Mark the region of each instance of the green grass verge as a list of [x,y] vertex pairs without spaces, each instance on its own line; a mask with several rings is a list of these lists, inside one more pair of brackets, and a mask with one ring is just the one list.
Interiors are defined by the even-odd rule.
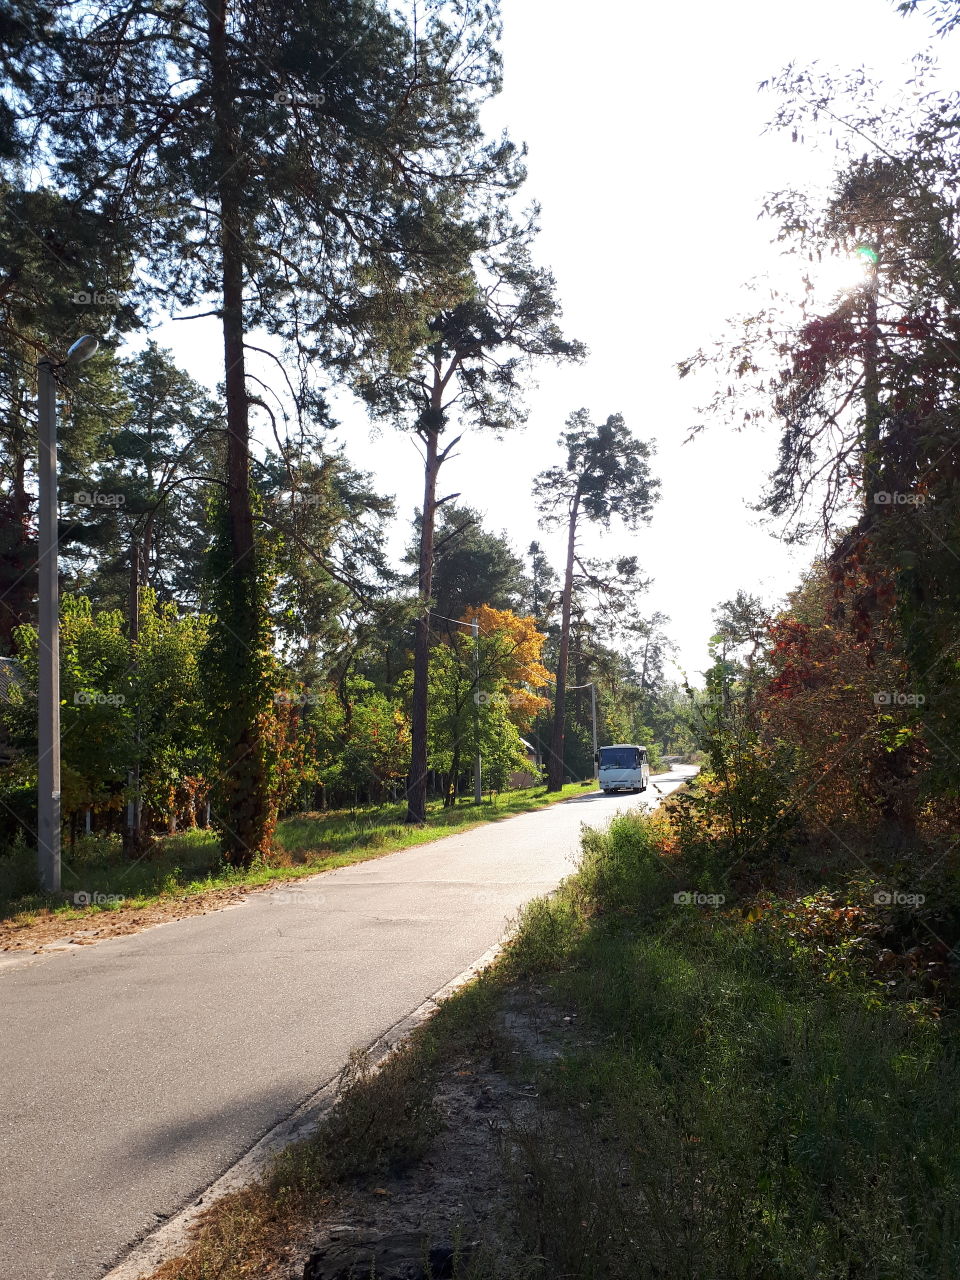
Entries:
[[[430,803],[424,826],[408,826],[403,822],[405,807],[401,804],[295,815],[279,822],[275,856],[241,872],[223,863],[215,833],[198,829],[160,839],[148,855],[134,862],[123,858],[118,837],[85,837],[63,852],[62,893],[55,895],[36,892],[33,850],[23,848],[0,858],[0,920],[28,923],[48,911],[69,920],[121,908],[142,908],[212,890],[258,885],[297,878],[393,852],[584,794],[584,786],[572,783],[557,794],[536,788],[499,794],[479,805],[462,803],[446,811],[439,801]],[[90,894],[90,905],[78,905],[73,898],[76,893]],[[95,894],[115,901],[96,904]]]
[[533,1277],[732,1280],[921,1280],[960,1275],[960,1067],[956,1026],[880,996],[875,984],[830,972],[815,951],[730,908],[675,904],[674,892],[692,887],[657,857],[651,821],[631,815],[614,820],[608,833],[587,835],[583,868],[554,898],[531,904],[502,969],[515,981],[532,981],[566,1009],[577,1010],[581,1049],[543,1070],[544,1123],[515,1146],[510,1165],[518,1222]]

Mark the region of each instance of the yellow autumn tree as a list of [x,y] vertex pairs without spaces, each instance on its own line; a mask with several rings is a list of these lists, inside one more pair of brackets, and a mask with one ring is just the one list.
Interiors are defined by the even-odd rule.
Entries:
[[528,730],[539,712],[550,705],[550,700],[537,691],[549,686],[554,677],[542,663],[542,653],[546,638],[537,628],[534,617],[520,616],[509,610],[499,610],[485,604],[466,610],[461,621],[467,624],[478,623],[480,633],[479,656],[479,677],[480,697],[505,701],[509,718],[522,732]]

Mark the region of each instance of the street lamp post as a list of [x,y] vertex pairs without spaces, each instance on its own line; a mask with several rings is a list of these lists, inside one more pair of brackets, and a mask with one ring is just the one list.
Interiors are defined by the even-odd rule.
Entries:
[[[43,356],[38,362],[39,463],[38,472],[39,540],[38,555],[39,586],[38,593],[38,870],[42,887],[52,893],[61,888],[60,821],[60,717],[58,595],[58,527],[56,428],[56,381],[54,372],[61,364]],[[98,347],[97,339],[87,334],[71,346],[63,363],[78,364],[90,358]]]
[[[475,747],[474,772],[474,798],[477,805],[482,804],[482,766],[479,729],[479,701],[475,698],[475,711],[474,715],[476,740]],[[476,619],[471,622],[471,633],[474,643],[475,687],[479,691],[480,667],[479,634],[479,624]]]
[[592,735],[593,757],[594,766],[593,775],[595,780],[599,781],[599,763],[597,729],[596,686],[591,682],[592,726]]

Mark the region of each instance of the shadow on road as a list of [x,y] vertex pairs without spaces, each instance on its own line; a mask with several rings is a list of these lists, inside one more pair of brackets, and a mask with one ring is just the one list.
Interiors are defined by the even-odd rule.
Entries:
[[577,804],[594,802],[608,798],[605,794],[598,790],[594,791],[586,792],[583,795],[571,797],[562,803],[566,804]]
[[[635,793],[619,791],[606,793],[598,789],[587,792],[580,796],[573,797],[562,803],[569,804],[604,802],[614,799],[633,798]],[[680,783],[688,780],[697,773],[695,769],[688,772],[678,773],[671,772],[650,776],[650,786],[647,791],[639,794],[649,798],[657,795],[659,788],[654,785],[660,783]]]
[[576,804],[598,802],[606,802],[610,800],[621,799],[628,797],[632,798],[634,793],[628,792],[604,792],[597,790],[585,794],[579,797],[572,797],[563,803],[568,804]]

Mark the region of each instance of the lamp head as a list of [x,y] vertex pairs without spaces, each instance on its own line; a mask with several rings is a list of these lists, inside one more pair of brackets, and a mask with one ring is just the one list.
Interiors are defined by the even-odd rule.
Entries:
[[66,354],[65,363],[74,364],[80,364],[90,359],[95,353],[99,346],[99,340],[91,335],[84,335],[71,345]]

